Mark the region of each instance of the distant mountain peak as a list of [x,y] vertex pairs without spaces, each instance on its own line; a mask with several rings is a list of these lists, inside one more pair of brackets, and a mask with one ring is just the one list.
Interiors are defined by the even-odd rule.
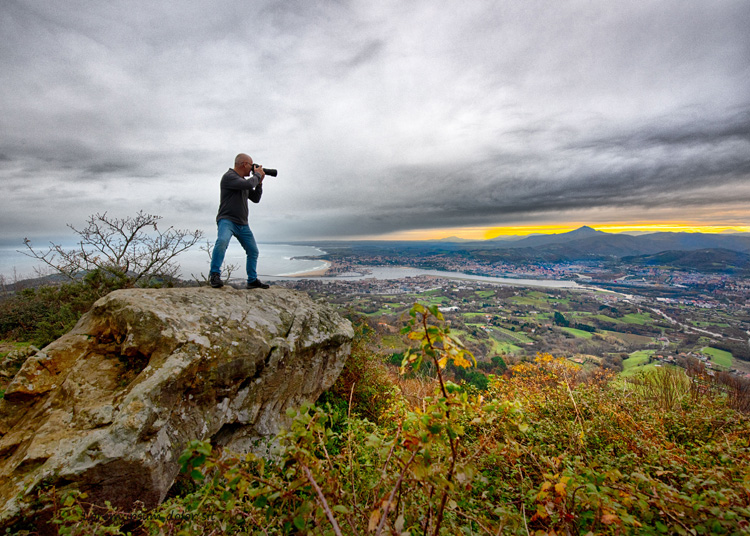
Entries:
[[601,231],[598,231],[586,225],[584,225],[577,229],[568,233],[569,234],[575,234],[582,235],[586,234],[586,235],[602,233]]
[[450,237],[435,239],[430,240],[428,241],[443,242],[469,242],[473,240],[458,237],[456,236],[452,236]]

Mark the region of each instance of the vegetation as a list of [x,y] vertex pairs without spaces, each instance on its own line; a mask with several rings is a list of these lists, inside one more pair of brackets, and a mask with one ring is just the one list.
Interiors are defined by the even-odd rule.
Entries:
[[7,296],[0,301],[0,338],[4,339],[30,342],[40,348],[55,340],[72,329],[82,314],[89,310],[93,303],[110,292],[123,286],[124,280],[117,278],[107,277],[100,269],[88,273],[80,280],[62,284],[23,289]]
[[53,244],[44,252],[34,249],[29,238],[24,240],[30,255],[74,282],[87,273],[97,270],[108,277],[121,280],[120,287],[146,283],[153,278],[161,279],[175,277],[179,268],[174,259],[180,254],[196,244],[203,236],[202,231],[177,230],[170,226],[165,232],[158,229],[158,223],[161,217],[139,211],[135,217],[115,218],[103,213],[89,216],[86,227],[80,230],[68,225],[78,237],[78,246],[74,249],[65,250],[60,244]]
[[235,455],[204,442],[192,442],[180,459],[183,472],[196,483],[151,511],[120,512],[107,505],[91,505],[85,496],[71,492],[58,500],[54,522],[64,534],[284,534],[390,534],[743,534],[750,529],[750,421],[743,414],[727,407],[727,396],[700,370],[689,377],[680,369],[661,368],[623,384],[607,371],[587,371],[567,360],[541,354],[532,362],[512,366],[506,375],[491,378],[484,394],[452,383],[446,374],[449,365],[470,365],[473,359],[454,337],[435,308],[415,307],[405,334],[420,347],[403,353],[404,370],[429,360],[436,375],[425,394],[416,390],[413,378],[389,378],[378,358],[366,350],[367,330],[361,330],[354,360],[322,406],[306,406],[290,413],[292,426],[276,438],[279,446],[274,460]]
[[705,354],[710,356],[713,363],[724,369],[729,369],[732,365],[733,357],[731,353],[727,351],[714,348],[707,347],[702,349]]
[[[182,252],[193,246],[203,236],[201,231],[178,230],[171,227],[164,231],[158,229],[159,216],[146,214],[141,211],[134,217],[116,218],[101,213],[89,217],[86,228],[79,230],[69,225],[78,237],[78,247],[67,251],[60,245],[52,244],[46,252],[35,250],[29,239],[24,240],[31,256],[39,260],[65,279],[63,283],[45,285],[35,288],[22,288],[10,293],[3,285],[4,294],[0,300],[0,338],[5,339],[30,342],[40,347],[53,341],[69,331],[94,302],[113,290],[135,286],[154,287],[173,284],[179,268],[175,259]],[[47,281],[60,281],[53,278]]]

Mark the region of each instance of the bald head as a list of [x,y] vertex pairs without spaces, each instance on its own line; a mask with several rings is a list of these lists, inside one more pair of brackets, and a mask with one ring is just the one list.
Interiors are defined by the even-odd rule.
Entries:
[[234,170],[242,177],[247,177],[252,173],[253,165],[253,161],[251,157],[243,153],[239,153],[235,158]]
[[235,157],[234,168],[238,167],[244,163],[248,162],[252,164],[252,158],[248,155],[244,153],[240,153]]

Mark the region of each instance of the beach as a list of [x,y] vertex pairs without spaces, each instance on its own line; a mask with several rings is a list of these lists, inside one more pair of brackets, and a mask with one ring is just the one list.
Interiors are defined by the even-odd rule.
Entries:
[[292,277],[296,278],[319,277],[323,277],[327,275],[331,268],[332,263],[328,261],[320,261],[325,263],[325,266],[319,269],[304,272],[288,274],[284,274],[277,277]]

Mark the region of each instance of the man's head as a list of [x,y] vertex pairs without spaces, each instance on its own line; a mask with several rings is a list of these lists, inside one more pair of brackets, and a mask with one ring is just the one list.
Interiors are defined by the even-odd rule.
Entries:
[[234,169],[240,176],[245,177],[249,176],[252,172],[253,166],[253,161],[251,157],[243,153],[239,153],[235,158]]

